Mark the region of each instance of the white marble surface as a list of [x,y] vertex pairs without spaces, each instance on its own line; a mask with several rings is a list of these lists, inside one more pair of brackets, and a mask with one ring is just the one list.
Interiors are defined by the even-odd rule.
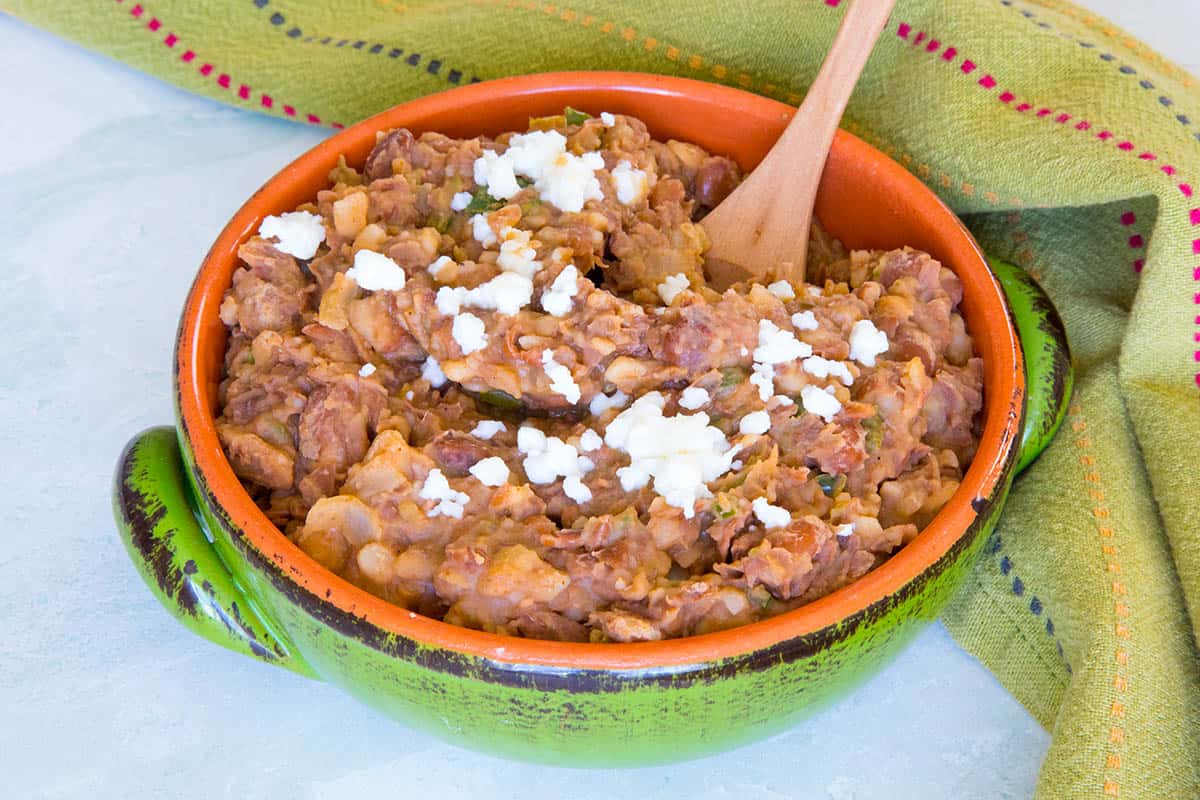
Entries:
[[[936,625],[877,678],[833,709],[765,743],[686,765],[621,771],[554,769],[498,760],[434,742],[380,717],[337,691],[226,652],[188,633],[156,605],[130,565],[115,535],[109,504],[110,470],[125,439],[147,425],[170,422],[169,361],[177,315],[196,266],[229,213],[280,166],[316,142],[322,132],[229,109],[191,96],[0,16],[0,90],[6,109],[0,131],[0,267],[8,281],[1,305],[6,332],[0,345],[0,440],[7,465],[0,490],[7,547],[0,550],[0,769],[6,797],[231,797],[348,798],[415,795],[509,798],[832,798],[1027,797],[1049,737],[987,673]],[[1200,12],[1190,0],[1150,2],[1131,12],[1123,2],[1093,4],[1195,69]]]

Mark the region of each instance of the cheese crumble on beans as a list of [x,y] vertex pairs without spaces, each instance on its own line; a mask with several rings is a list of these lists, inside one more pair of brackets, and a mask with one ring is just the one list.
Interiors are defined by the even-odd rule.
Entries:
[[806,284],[738,285],[721,294],[707,287],[702,266],[708,241],[698,224],[742,179],[734,162],[685,142],[653,140],[639,119],[606,112],[597,119],[570,109],[565,115],[531,120],[528,131],[465,140],[401,129],[383,132],[361,169],[339,164],[312,202],[268,218],[239,251],[241,262],[219,312],[230,332],[217,428],[231,463],[253,498],[293,541],[322,565],[392,603],[450,623],[509,635],[579,641],[633,641],[694,635],[753,622],[797,607],[857,579],[911,540],[952,495],[977,448],[983,369],[961,317],[958,278],[925,253],[909,249],[847,252],[814,224]]

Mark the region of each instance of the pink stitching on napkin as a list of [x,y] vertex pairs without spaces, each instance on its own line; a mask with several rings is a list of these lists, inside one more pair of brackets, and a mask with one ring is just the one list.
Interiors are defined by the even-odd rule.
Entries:
[[[231,89],[233,81],[229,74],[219,72],[215,82],[222,88]],[[240,84],[236,94],[240,100],[251,100],[252,88],[245,84]],[[174,48],[179,42],[179,37],[174,33],[168,33],[161,41],[166,48]],[[144,28],[150,32],[158,32],[164,25],[158,17],[152,17]],[[130,17],[141,18],[147,11],[139,2],[129,9]],[[180,57],[180,61],[189,64],[196,59],[196,52],[188,48]],[[214,73],[215,67],[210,63],[203,63],[198,70],[202,76],[207,77]],[[270,110],[274,105],[274,101],[269,95],[261,94],[261,106]],[[321,124],[320,117],[307,112],[303,117],[308,123],[316,125]],[[296,117],[298,113],[294,107],[286,105],[282,109],[287,116]],[[339,123],[328,123],[331,128],[341,129],[345,127]],[[115,0],[116,4],[121,5],[125,0]],[[836,5],[839,0],[832,4]]]
[[[1000,102],[1020,113],[1033,108],[1029,103],[1011,104],[1016,95],[1010,90],[1002,90],[998,96]],[[1178,180],[1175,185],[1179,192],[1189,199],[1195,194],[1191,183]],[[997,86],[998,82],[992,74],[986,74],[976,83],[989,91]],[[1132,154],[1137,149],[1132,140],[1120,138],[1116,146],[1120,151]],[[963,74],[969,74],[979,67],[969,59],[964,59],[958,67]],[[896,34],[906,40],[912,28],[908,22],[899,21]],[[1142,151],[1136,156],[1140,161],[1155,162],[1158,158],[1152,151]],[[1098,140],[1106,142],[1116,136],[1111,130],[1103,129],[1095,135]],[[1130,236],[1129,243],[1131,248],[1140,249],[1145,245],[1141,235]],[[1177,169],[1170,164],[1159,167],[1163,174],[1174,179],[1177,174]],[[1088,131],[1092,126],[1088,120],[1082,120],[1073,127],[1080,131]],[[1200,224],[1200,209],[1193,209],[1189,217],[1193,225]],[[1053,121],[1063,123],[1071,119],[1071,115],[1061,112]],[[1192,241],[1192,250],[1195,255],[1200,255],[1200,237]],[[1040,118],[1047,117],[1054,112],[1048,108],[1041,108],[1036,115]],[[915,45],[926,38],[926,32],[922,31],[910,42]],[[1134,270],[1140,272],[1144,265],[1144,260],[1140,258],[1134,261]],[[952,48],[948,48],[942,59],[948,62],[953,61]],[[1194,295],[1194,302],[1200,306],[1200,291]],[[1200,371],[1195,374],[1196,385],[1200,388]],[[1194,352],[1196,361],[1200,363],[1200,349]],[[1193,275],[1200,281],[1200,266]],[[1195,323],[1200,326],[1200,315]]]

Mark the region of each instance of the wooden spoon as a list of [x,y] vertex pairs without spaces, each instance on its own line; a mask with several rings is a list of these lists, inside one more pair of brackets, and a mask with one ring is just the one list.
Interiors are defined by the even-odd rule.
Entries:
[[807,245],[815,197],[823,168],[842,114],[864,66],[891,12],[896,0],[856,0],[849,6],[825,61],[797,112],[773,148],[742,184],[705,217],[701,223],[712,244],[705,257],[710,284],[721,290],[738,281],[785,279],[796,285],[804,281]]

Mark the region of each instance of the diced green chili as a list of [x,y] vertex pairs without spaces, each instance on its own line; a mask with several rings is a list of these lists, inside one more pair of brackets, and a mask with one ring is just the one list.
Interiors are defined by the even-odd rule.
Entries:
[[483,186],[478,186],[472,194],[472,199],[463,210],[468,213],[478,213],[496,210],[505,205],[503,200],[493,198],[487,193],[487,189]]
[[877,413],[871,417],[863,420],[862,424],[865,431],[865,446],[868,453],[873,453],[877,451],[882,444],[883,432],[883,421],[880,415]]
[[510,410],[516,410],[522,408],[523,404],[520,400],[505,392],[500,390],[491,390],[483,392],[479,396],[479,400],[484,403],[501,409]]
[[749,377],[749,372],[745,368],[738,366],[720,367],[721,379],[721,388],[725,388],[743,383]]
[[816,479],[824,494],[829,497],[834,497],[842,491],[846,483],[846,477],[843,475],[833,475],[825,473],[818,473]]
[[569,106],[564,108],[564,116],[567,124],[578,125],[582,124],[591,118],[587,113],[580,111]]

